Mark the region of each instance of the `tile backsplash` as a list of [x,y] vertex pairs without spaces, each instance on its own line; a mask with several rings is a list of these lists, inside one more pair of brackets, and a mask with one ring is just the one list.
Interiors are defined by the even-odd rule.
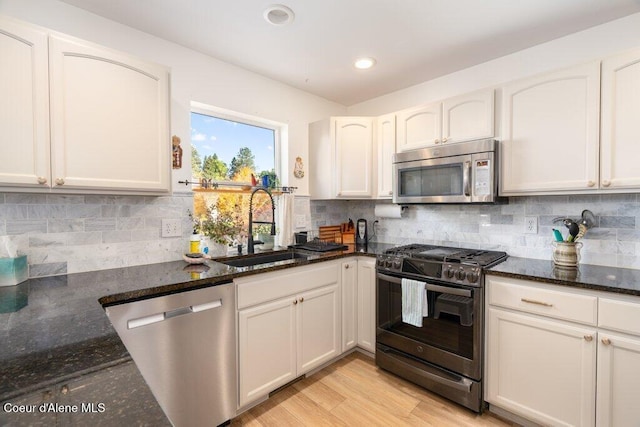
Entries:
[[[583,241],[581,263],[630,268],[640,268],[640,198],[635,194],[616,194],[610,195],[549,196],[511,197],[507,204],[495,205],[409,205],[400,219],[374,218],[375,203],[386,203],[379,201],[311,201],[312,228],[344,222],[349,218],[355,220],[363,218],[368,220],[370,237],[375,228],[374,241],[397,244],[426,243],[475,248],[502,250],[513,256],[541,259],[551,259],[553,237],[552,228],[558,228],[566,237],[567,229],[561,224],[553,223],[554,218],[561,217],[579,218],[583,209],[590,209],[598,219],[597,227],[589,230]],[[538,234],[525,234],[525,216],[538,217]],[[378,220],[374,227],[373,220]]]
[[[187,238],[192,231],[188,210],[192,209],[193,199],[190,195],[177,195],[162,197],[141,196],[65,195],[15,193],[0,193],[0,236],[7,235],[17,244],[19,250],[28,255],[29,277],[37,277],[154,263],[181,259],[188,245]],[[166,218],[181,219],[183,237],[161,238],[161,221]]]
[[[640,198],[635,194],[606,195],[511,197],[508,204],[494,205],[409,205],[400,219],[374,218],[375,203],[391,203],[379,201],[311,201],[311,228],[364,218],[369,221],[369,233],[374,241],[398,244],[418,242],[475,248],[503,250],[513,256],[551,260],[553,235],[551,229],[557,226],[566,236],[567,230],[560,224],[553,224],[553,218],[561,217],[579,218],[582,210],[589,209],[597,216],[597,228],[589,230],[583,241],[581,263],[632,268],[640,268]],[[187,239],[191,231],[191,224],[187,211],[192,209],[193,199],[188,193],[161,197],[139,196],[61,195],[14,193],[0,193],[0,236],[8,235],[29,258],[29,277],[37,277],[179,260],[188,247]],[[160,237],[162,218],[178,218],[182,224],[182,236],[169,238]],[[538,217],[538,234],[525,234],[525,216]]]

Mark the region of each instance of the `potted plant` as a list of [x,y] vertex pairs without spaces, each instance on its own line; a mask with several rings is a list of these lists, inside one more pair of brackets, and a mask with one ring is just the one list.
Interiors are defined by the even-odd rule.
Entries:
[[238,206],[233,211],[222,209],[217,202],[216,205],[212,205],[207,208],[206,214],[199,218],[194,218],[194,230],[202,235],[209,240],[210,255],[226,255],[227,247],[231,244],[240,236],[242,230],[243,222]]

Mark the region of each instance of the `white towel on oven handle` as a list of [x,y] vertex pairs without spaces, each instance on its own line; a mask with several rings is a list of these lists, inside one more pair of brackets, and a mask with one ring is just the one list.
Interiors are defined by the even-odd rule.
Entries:
[[426,287],[426,282],[403,278],[401,282],[402,290],[402,322],[418,327],[422,327],[423,317],[428,317],[428,303]]

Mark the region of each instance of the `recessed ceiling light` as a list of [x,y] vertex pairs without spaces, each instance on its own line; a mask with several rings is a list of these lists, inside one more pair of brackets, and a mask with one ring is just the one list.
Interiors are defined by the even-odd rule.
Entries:
[[266,8],[263,14],[265,20],[273,25],[280,26],[288,24],[294,21],[295,14],[291,9],[284,5],[276,4],[277,5],[272,5]]
[[376,60],[374,58],[366,57],[362,57],[364,58],[360,58],[355,61],[354,66],[359,69],[368,69],[372,67],[376,64]]

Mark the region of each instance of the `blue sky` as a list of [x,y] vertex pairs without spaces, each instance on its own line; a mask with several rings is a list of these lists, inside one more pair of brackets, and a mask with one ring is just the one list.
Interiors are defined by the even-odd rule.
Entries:
[[207,155],[215,154],[229,166],[231,160],[238,152],[241,147],[248,147],[255,156],[256,172],[274,169],[274,130],[223,120],[209,116],[191,112],[191,142],[196,148],[202,160]]

